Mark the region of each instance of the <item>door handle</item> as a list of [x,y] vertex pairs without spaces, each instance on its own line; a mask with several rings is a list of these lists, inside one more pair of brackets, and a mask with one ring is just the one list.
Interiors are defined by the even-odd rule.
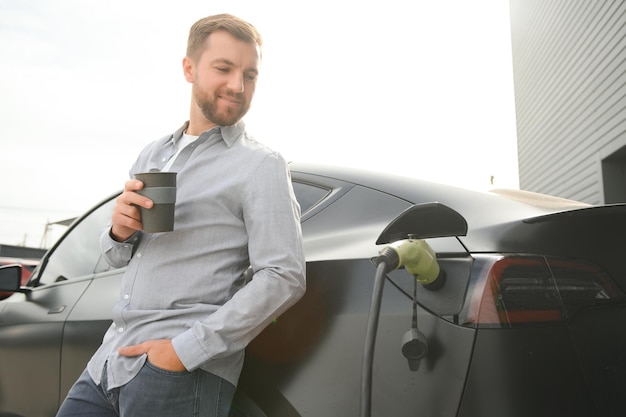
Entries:
[[48,311],[48,314],[57,314],[63,312],[66,307],[67,306],[63,305],[58,307],[53,308]]

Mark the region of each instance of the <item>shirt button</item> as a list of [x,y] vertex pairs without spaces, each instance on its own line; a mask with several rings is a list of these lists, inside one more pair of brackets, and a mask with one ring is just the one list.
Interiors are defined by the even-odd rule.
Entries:
[[118,332],[120,333],[124,332],[124,328],[123,327],[119,327],[121,328],[118,328]]
[[127,300],[131,297],[127,294],[124,294],[123,298],[126,300]]
[[163,162],[166,162],[167,160],[168,159],[164,157],[160,160]]
[[137,252],[136,256],[139,258],[142,257],[142,253],[141,252]]

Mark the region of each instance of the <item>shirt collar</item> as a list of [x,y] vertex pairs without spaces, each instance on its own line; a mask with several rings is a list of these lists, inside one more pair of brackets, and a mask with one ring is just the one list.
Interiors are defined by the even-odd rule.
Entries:
[[[244,134],[245,130],[245,125],[243,121],[240,121],[236,124],[231,126],[216,126],[202,133],[198,139],[206,139],[215,133],[219,133],[226,144],[230,148],[238,138]],[[172,135],[171,139],[176,146],[189,125],[189,121],[187,121]]]

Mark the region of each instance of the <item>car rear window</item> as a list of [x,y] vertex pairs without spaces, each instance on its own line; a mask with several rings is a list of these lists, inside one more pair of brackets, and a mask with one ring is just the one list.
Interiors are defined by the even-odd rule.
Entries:
[[294,181],[292,183],[294,192],[301,209],[301,213],[304,214],[325,198],[326,196],[330,194],[330,190],[326,188],[315,185]]

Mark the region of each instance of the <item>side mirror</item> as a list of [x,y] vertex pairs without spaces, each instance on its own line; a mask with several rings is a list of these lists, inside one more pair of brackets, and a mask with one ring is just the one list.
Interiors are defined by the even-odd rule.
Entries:
[[0,267],[0,291],[12,292],[16,292],[20,291],[21,284],[22,266],[15,264]]

